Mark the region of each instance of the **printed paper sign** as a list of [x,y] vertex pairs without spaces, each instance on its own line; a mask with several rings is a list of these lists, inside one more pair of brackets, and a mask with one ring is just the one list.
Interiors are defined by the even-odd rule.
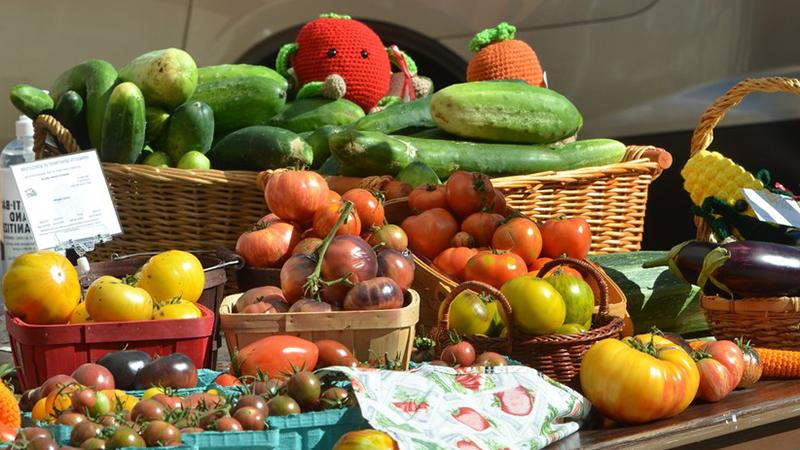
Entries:
[[756,215],[759,220],[782,225],[796,227],[800,227],[800,207],[796,201],[788,197],[772,193],[766,190],[757,190],[744,188],[742,190],[748,203],[753,209]]
[[120,234],[122,231],[96,152],[88,151],[80,153],[11,166],[12,171],[38,249],[53,249],[66,247],[70,241],[76,241],[96,237]]

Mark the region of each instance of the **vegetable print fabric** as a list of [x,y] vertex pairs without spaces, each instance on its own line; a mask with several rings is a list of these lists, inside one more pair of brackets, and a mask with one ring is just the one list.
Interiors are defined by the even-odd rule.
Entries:
[[448,367],[425,365],[409,372],[366,369],[335,368],[349,376],[364,418],[376,429],[386,432],[396,440],[401,450],[430,449],[507,450],[529,450],[540,449],[577,431],[581,420],[585,419],[590,409],[590,403],[582,395],[528,367],[518,366],[452,369]]

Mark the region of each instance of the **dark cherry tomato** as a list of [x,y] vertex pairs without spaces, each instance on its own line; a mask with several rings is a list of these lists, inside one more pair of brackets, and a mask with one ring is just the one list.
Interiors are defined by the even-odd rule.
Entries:
[[368,243],[373,246],[381,245],[382,243],[384,249],[391,249],[399,251],[405,251],[408,246],[408,238],[404,230],[400,226],[392,224],[388,224],[382,226],[369,237]]
[[322,409],[338,409],[350,407],[354,405],[353,397],[348,390],[340,387],[331,387],[322,392],[320,398]]
[[97,422],[107,428],[116,427],[119,421],[116,415],[110,414],[105,414],[97,418]]
[[107,368],[101,365],[92,363],[85,363],[74,370],[71,376],[80,384],[87,387],[98,390],[111,390],[115,389],[115,384],[113,375]]
[[31,389],[24,392],[19,401],[19,405],[20,409],[24,412],[31,412],[35,404],[41,397],[41,392],[38,388],[36,389]]
[[79,446],[85,441],[91,438],[95,438],[100,436],[103,430],[103,426],[97,423],[89,421],[85,421],[76,425],[72,430],[70,434],[70,445]]
[[169,396],[163,393],[159,393],[150,398],[160,403],[168,410],[182,409],[183,404],[180,397],[176,396]]
[[352,202],[359,218],[361,222],[361,232],[366,233],[374,226],[379,226],[383,224],[385,218],[385,214],[383,205],[379,199],[375,197],[372,193],[364,189],[356,188],[348,191],[342,196],[342,200]]
[[391,249],[385,249],[378,253],[377,260],[378,267],[377,276],[382,277],[387,277],[393,279],[400,287],[404,291],[408,290],[411,286],[414,276],[415,265],[411,257],[398,251]]
[[292,398],[286,395],[278,395],[269,400],[267,404],[271,416],[287,416],[293,414],[299,414],[301,411],[299,404]]
[[353,355],[349,348],[337,341],[333,340],[320,340],[315,342],[315,344],[319,350],[318,367],[325,367],[345,365],[347,358],[353,357]]
[[428,184],[419,186],[408,194],[408,206],[413,212],[417,214],[430,209],[437,208],[448,208],[447,197],[447,193],[444,185],[437,185]]
[[218,431],[227,432],[243,431],[244,428],[240,422],[234,418],[230,417],[223,417],[214,422],[214,429]]
[[501,355],[497,353],[493,352],[485,352],[478,355],[473,364],[477,366],[488,366],[492,367],[497,366],[504,366],[508,365],[508,361]]
[[214,428],[216,421],[226,416],[228,414],[224,411],[220,410],[211,410],[200,417],[198,421],[198,426],[207,430],[216,429]]
[[73,427],[82,422],[88,420],[85,415],[77,412],[64,412],[57,418],[56,423],[68,426]]
[[251,394],[247,394],[239,397],[236,403],[236,406],[232,409],[232,413],[236,413],[240,409],[248,407],[251,407],[256,409],[266,416],[269,412],[267,405],[267,401],[260,395]]
[[287,301],[290,305],[304,296],[305,292],[305,284],[309,276],[314,273],[315,269],[316,263],[310,256],[299,254],[290,257],[280,270],[280,278],[281,288]]
[[39,427],[27,427],[19,430],[18,434],[16,436],[15,442],[20,443],[26,441],[30,441],[34,439],[43,437],[48,438],[52,438],[51,433],[47,430],[43,428]]
[[197,427],[185,427],[180,429],[181,434],[201,433],[205,431],[204,429]]
[[285,386],[285,381],[274,378],[266,381],[256,381],[250,385],[250,391],[255,395],[259,395],[265,398],[270,399],[278,395]]
[[332,311],[332,306],[330,303],[307,298],[302,298],[294,303],[289,309],[288,312],[294,313],[295,312],[328,312]]
[[153,399],[140,400],[133,408],[131,412],[131,419],[134,421],[156,421],[164,419],[165,407],[162,403]]
[[[338,236],[333,238],[324,256],[321,271],[323,280],[332,281],[346,277],[353,284],[374,278],[377,272],[377,255],[370,245],[358,236]],[[325,301],[333,303],[343,300],[350,287],[346,285],[333,286],[336,289],[324,289],[323,294]]]
[[54,439],[50,438],[43,437],[39,437],[30,441],[26,449],[31,450],[58,450],[60,447],[58,443]]
[[233,419],[237,420],[245,430],[249,430],[260,431],[265,429],[265,416],[262,410],[248,406],[237,409],[233,414]]
[[90,411],[93,408],[97,401],[97,392],[92,389],[81,389],[72,393],[71,398],[72,407],[75,411],[84,412]]
[[[338,220],[342,212],[343,204],[328,203],[320,207],[314,215],[313,223],[314,235],[320,238],[325,238],[330,232]],[[353,208],[345,221],[336,231],[336,235],[340,236],[345,235],[359,236],[361,232],[361,221],[355,208]]]
[[73,377],[66,375],[55,375],[44,382],[40,388],[40,398],[45,398],[52,392],[58,390],[63,387],[70,384],[76,383],[76,381]]
[[311,372],[305,371],[300,371],[292,375],[287,382],[287,394],[292,398],[304,409],[316,407],[319,403],[321,391],[321,384],[319,378]]
[[302,254],[310,256],[314,253],[322,242],[322,239],[315,237],[307,237],[300,241],[294,248],[292,252],[292,255]]
[[224,399],[219,396],[205,392],[201,393],[197,393],[191,394],[183,400],[183,409],[196,409],[201,406],[205,410],[216,408],[224,403]]
[[450,209],[457,215],[461,217],[466,217],[471,214],[482,210],[495,202],[495,192],[489,177],[483,174],[473,172],[457,171],[450,175],[446,183],[447,202]]
[[404,302],[403,290],[395,281],[387,277],[379,277],[360,282],[353,286],[347,294],[342,304],[342,308],[349,311],[360,310],[394,309],[402,307]]
[[452,366],[459,366],[464,367],[472,365],[476,361],[475,348],[468,342],[462,341],[458,343],[448,346],[442,351],[441,358],[442,360]]
[[149,447],[162,446],[166,446],[181,445],[181,433],[179,429],[170,423],[163,421],[151,421],[146,424],[141,436]]
[[106,450],[106,441],[100,438],[91,438],[81,443],[80,449],[85,450]]
[[116,449],[130,447],[145,447],[146,443],[138,433],[133,429],[129,427],[121,427],[116,429],[112,436],[108,440],[106,444],[106,448],[111,449]]

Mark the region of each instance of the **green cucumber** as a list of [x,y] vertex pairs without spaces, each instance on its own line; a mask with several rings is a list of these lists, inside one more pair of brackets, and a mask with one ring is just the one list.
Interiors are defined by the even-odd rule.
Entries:
[[189,101],[178,107],[171,115],[166,129],[157,146],[158,150],[165,152],[174,161],[179,161],[184,154],[190,151],[198,151],[204,154],[210,150],[214,134],[214,114],[210,107],[201,101]]
[[439,128],[429,128],[422,131],[408,135],[411,137],[424,138],[428,139],[451,140],[462,140],[461,138],[455,135],[448,133],[444,131]]
[[196,64],[193,58],[184,50],[172,48],[150,51],[135,58],[119,71],[119,75],[122,81],[129,81],[135,83],[140,89],[148,105],[164,107],[167,111],[171,111],[188,100],[196,89],[198,76]]
[[627,308],[635,328],[635,333],[647,333],[653,325],[665,332],[675,332],[680,334],[707,331],[708,327],[699,300],[701,293],[699,287],[690,285],[674,276],[667,267],[642,268],[643,263],[667,256],[667,251],[642,251],[639,252],[616,253],[600,255],[590,255],[589,259],[600,265],[611,279],[621,288],[627,298]]
[[333,156],[329,156],[320,167],[316,169],[319,174],[326,176],[337,176],[342,175],[342,165],[340,161]]
[[81,148],[85,148],[88,144],[88,132],[86,123],[85,106],[83,98],[76,91],[66,91],[59,99],[56,103],[53,109],[53,115],[63,126],[67,128],[78,143]]
[[335,100],[320,98],[303,98],[287,104],[285,108],[270,120],[270,125],[288,129],[297,133],[307,131],[312,131],[326,125],[342,126],[349,125],[364,117],[363,109],[355,103],[343,98]]
[[255,76],[262,76],[273,80],[279,83],[285,91],[288,89],[288,83],[286,79],[276,71],[267,67],[263,66],[244,64],[222,64],[224,65],[207,66],[198,68],[198,85],[210,82],[227,79]]
[[156,142],[162,135],[167,128],[170,117],[170,113],[160,107],[154,106],[146,106],[145,112],[146,118],[146,130],[145,143],[151,143]]
[[442,130],[464,138],[516,143],[537,144],[554,143],[576,134],[582,126],[582,118],[576,107],[565,97],[553,90],[510,81],[481,81],[452,85],[433,94],[430,106],[430,111],[435,122]]
[[380,111],[369,114],[362,118],[352,125],[352,129],[366,131],[377,131],[388,134],[395,133],[405,129],[415,127],[426,128],[436,127],[436,123],[434,122],[430,112],[431,96],[427,96],[422,98],[408,102],[403,102],[392,105]]
[[53,84],[49,93],[56,103],[68,91],[75,91],[84,99],[86,120],[91,145],[98,149],[102,146],[102,132],[105,115],[105,109],[111,93],[118,81],[118,73],[111,64],[102,60],[88,60],[69,69],[60,75]]
[[300,164],[307,165],[312,162],[313,154],[311,147],[299,136],[294,132],[279,128],[267,126],[250,126],[234,132],[226,136],[217,143],[208,154],[214,168],[225,170],[249,170],[256,171],[281,168]]
[[332,125],[325,125],[312,132],[309,136],[304,138],[312,148],[313,152],[313,161],[311,166],[312,170],[321,167],[331,154],[329,144],[330,136],[342,130],[342,128]]
[[10,99],[13,105],[22,113],[33,120],[37,118],[39,114],[52,110],[54,106],[54,100],[43,90],[27,84],[20,84],[13,87],[10,93]]
[[436,185],[441,183],[441,181],[433,170],[425,164],[419,161],[414,161],[399,171],[395,179],[399,181],[407,183],[416,188],[421,185],[428,184]]
[[145,101],[142,93],[134,83],[124,82],[116,86],[109,97],[102,128],[102,140],[99,152],[101,161],[126,164],[131,164],[137,161],[144,147],[145,131]]
[[224,133],[255,125],[264,125],[284,106],[286,98],[286,91],[280,83],[265,77],[242,77],[230,79],[222,79],[202,84],[196,89],[192,99],[204,102],[214,111],[215,129],[217,133]]
[[413,161],[420,161],[426,164],[443,180],[453,172],[460,170],[484,173],[490,176],[504,176],[566,170],[617,163],[624,159],[625,145],[612,139],[591,139],[563,145],[538,145],[492,144],[415,138],[404,136],[389,136],[376,132],[345,130],[330,137],[330,151],[344,164],[357,171],[363,176],[374,175],[395,175]]

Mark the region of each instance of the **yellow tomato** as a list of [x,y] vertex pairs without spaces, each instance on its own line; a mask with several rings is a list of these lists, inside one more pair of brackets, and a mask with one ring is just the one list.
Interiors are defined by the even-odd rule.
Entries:
[[153,316],[153,320],[162,320],[183,319],[198,318],[202,316],[202,313],[198,307],[193,303],[183,300],[159,305]]
[[156,302],[163,302],[179,298],[195,303],[200,297],[204,288],[205,278],[202,265],[198,259],[190,253],[176,250],[171,250],[151,257],[143,266],[137,274],[137,287],[147,290]]
[[88,323],[93,322],[90,316],[86,307],[86,302],[82,302],[77,305],[73,311],[69,320],[69,324],[75,324]]
[[86,307],[94,322],[151,320],[153,312],[153,302],[151,296],[143,289],[128,285],[119,279],[109,276],[102,276],[94,281],[87,290],[85,297]]
[[36,324],[62,324],[67,322],[80,299],[81,288],[76,270],[63,255],[50,251],[41,251],[24,254],[16,258],[3,279],[3,293],[6,309],[27,323]]
[[603,415],[617,421],[627,423],[642,423],[674,416],[685,410],[695,397],[699,383],[699,371],[691,356],[678,345],[663,337],[650,334],[643,334],[621,340],[605,339],[593,345],[584,355],[581,366],[580,379],[583,394]]
[[131,411],[132,409],[139,400],[137,397],[128,394],[124,391],[120,390],[103,390],[99,392],[101,392],[107,396],[110,402],[110,410],[114,412],[117,408],[117,405],[121,405],[123,409],[127,411]]
[[43,421],[47,419],[46,404],[47,398],[42,398],[37,401],[32,409],[31,416],[32,420],[37,421]]
[[142,400],[146,400],[151,398],[158,394],[162,394],[162,393],[166,394],[166,390],[164,388],[160,387],[150,387],[144,391],[142,396]]
[[561,294],[551,285],[546,281],[530,276],[520,276],[507,282],[502,286],[501,291],[510,303],[513,314],[513,321],[517,328],[524,333],[532,335],[551,334],[563,325],[566,314],[566,306]]
[[59,389],[54,390],[45,398],[45,415],[49,417],[57,417],[60,413],[69,409],[72,407],[72,394],[82,388],[76,384],[71,384]]
[[216,389],[211,388],[206,391],[206,393],[210,395],[221,396],[221,393]]
[[383,432],[375,430],[361,430],[346,433],[334,445],[333,450],[395,450],[398,448],[394,440],[387,434]]

